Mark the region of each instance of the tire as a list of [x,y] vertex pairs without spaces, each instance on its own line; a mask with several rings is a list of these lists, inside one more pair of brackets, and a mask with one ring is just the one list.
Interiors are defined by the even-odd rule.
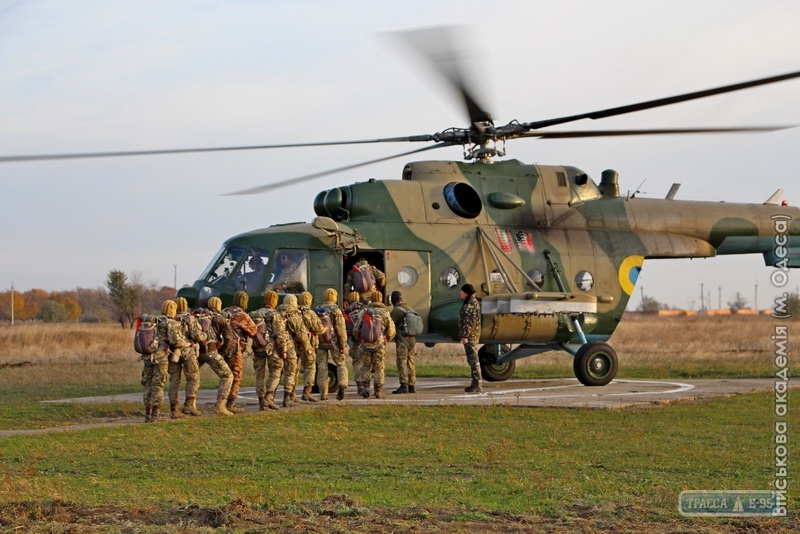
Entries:
[[618,361],[616,353],[612,347],[606,343],[594,341],[584,344],[578,351],[573,360],[573,368],[576,378],[583,384],[587,386],[604,386],[611,382],[616,375],[618,368]]
[[481,346],[478,352],[481,370],[482,378],[491,382],[504,381],[510,378],[513,374],[515,370],[516,364],[514,360],[502,363],[496,361],[499,356],[508,352],[512,348],[508,345],[493,345],[488,344]]
[[[328,363],[328,393],[331,394],[336,393],[339,387],[336,364]],[[312,393],[319,393],[319,388],[315,383],[312,389]]]

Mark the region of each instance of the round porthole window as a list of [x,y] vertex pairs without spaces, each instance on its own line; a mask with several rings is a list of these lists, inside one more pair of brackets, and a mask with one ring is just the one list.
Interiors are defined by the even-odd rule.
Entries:
[[398,284],[403,287],[410,287],[416,284],[418,280],[418,273],[414,268],[409,266],[405,266],[399,270],[397,277]]
[[439,280],[442,284],[449,288],[453,288],[458,286],[460,279],[460,273],[456,269],[452,267],[448,267],[440,274]]
[[[528,277],[534,282],[539,289],[541,289],[544,283],[544,276],[543,272],[537,269],[533,269],[527,272]],[[528,286],[531,286],[530,282],[528,282]]]
[[594,279],[593,275],[588,271],[582,269],[575,277],[575,283],[578,288],[583,291],[589,291],[593,288]]

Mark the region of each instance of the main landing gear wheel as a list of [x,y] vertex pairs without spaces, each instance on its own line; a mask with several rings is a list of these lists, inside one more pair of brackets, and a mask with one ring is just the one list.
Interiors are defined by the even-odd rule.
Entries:
[[[333,394],[337,392],[339,385],[336,365],[332,363],[328,363],[328,393]],[[315,384],[312,389],[312,393],[319,393],[319,387]]]
[[611,346],[603,342],[592,341],[585,344],[580,348],[574,357],[573,364],[574,374],[583,385],[590,386],[602,386],[606,385],[612,381],[616,374],[618,369],[618,361],[616,353]]
[[482,346],[478,351],[479,360],[481,369],[482,378],[488,381],[504,381],[511,377],[515,370],[516,363],[514,360],[501,363],[496,362],[498,358],[512,349],[509,345],[487,344]]

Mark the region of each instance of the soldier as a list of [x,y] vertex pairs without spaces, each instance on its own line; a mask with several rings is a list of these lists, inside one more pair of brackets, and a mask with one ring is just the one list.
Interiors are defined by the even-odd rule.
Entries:
[[297,366],[297,352],[304,353],[313,352],[309,337],[309,333],[297,306],[297,296],[290,294],[285,297],[282,305],[278,307],[285,320],[286,328],[290,342],[284,362],[284,391],[283,408],[299,403],[295,393],[296,384],[295,377]]
[[268,408],[275,410],[279,409],[278,405],[274,403],[274,397],[287,354],[288,341],[284,317],[276,309],[279,296],[275,291],[269,290],[264,293],[264,307],[249,314],[258,327],[260,321],[264,321],[265,329],[264,347],[259,347],[256,342],[258,335],[253,339],[253,365],[256,377],[256,390],[259,401],[259,408],[262,412]]
[[328,400],[328,360],[332,361],[336,367],[338,385],[337,400],[343,400],[349,379],[346,363],[346,357],[348,345],[345,320],[342,310],[337,306],[338,292],[333,288],[327,288],[324,294],[325,301],[319,308],[330,320],[330,331],[328,336],[323,335],[319,339],[320,343],[316,351],[316,358],[317,366],[316,381],[320,395],[320,400]]
[[159,414],[160,406],[163,400],[163,389],[166,382],[168,370],[168,363],[172,354],[176,351],[180,354],[180,350],[191,345],[183,335],[183,329],[180,322],[175,319],[177,304],[171,300],[166,300],[162,305],[162,313],[157,319],[157,333],[159,344],[158,349],[151,355],[142,358],[144,365],[141,382],[144,389],[143,399],[146,411],[145,422],[155,422],[159,420]]
[[360,313],[354,325],[353,331],[355,338],[361,342],[360,348],[363,356],[363,364],[361,378],[363,388],[360,396],[367,399],[370,393],[369,388],[370,379],[374,376],[375,398],[385,398],[383,391],[384,379],[386,343],[394,338],[396,333],[394,324],[386,307],[382,302],[382,293],[375,289],[370,296],[370,302]]
[[408,334],[406,330],[406,315],[409,309],[408,305],[402,300],[402,294],[398,291],[393,291],[390,298],[393,308],[390,314],[396,329],[396,335],[395,339],[396,347],[396,361],[400,383],[400,387],[391,393],[398,394],[415,393],[415,386],[416,380],[414,356],[416,337]]
[[459,336],[465,349],[467,361],[471,369],[471,385],[464,389],[466,393],[482,393],[482,380],[477,347],[480,339],[481,325],[481,314],[480,305],[475,296],[475,288],[470,284],[465,284],[461,287],[460,294],[463,303],[459,313]]
[[299,356],[300,364],[304,373],[304,389],[301,399],[311,402],[317,402],[317,399],[313,396],[312,391],[316,376],[316,354],[319,343],[319,337],[325,330],[325,329],[316,313],[311,307],[313,298],[311,294],[306,291],[299,295],[299,304],[298,308],[309,334],[309,338],[312,349],[310,353],[301,353]]
[[[177,313],[176,318],[181,322],[184,332],[184,336],[193,344],[170,360],[168,365],[169,385],[168,393],[170,404],[171,415],[173,419],[183,418],[183,414],[197,416],[201,413],[196,406],[196,399],[199,386],[200,369],[198,360],[199,354],[199,344],[206,342],[206,333],[202,331],[201,327],[196,318],[188,312],[188,304],[185,298],[179,297],[175,300],[177,307]],[[186,380],[185,401],[182,410],[178,410],[181,373],[185,374]]]
[[229,416],[234,414],[226,408],[227,399],[233,380],[233,374],[222,356],[218,352],[220,336],[230,328],[226,318],[220,313],[221,301],[218,297],[213,297],[208,301],[209,310],[201,308],[194,310],[193,315],[199,318],[198,323],[209,322],[206,341],[200,344],[200,354],[198,360],[200,366],[207,364],[220,379],[218,387],[215,409],[216,414],[222,416]]
[[[385,286],[386,280],[386,275],[378,268],[368,263],[368,262],[365,258],[361,257],[352,267],[350,271],[348,271],[344,287],[344,291],[355,291],[365,293],[374,289],[382,290]],[[372,274],[375,283],[375,287],[364,287],[360,288],[355,286],[355,273],[362,267],[368,267]]]
[[224,309],[234,335],[227,338],[223,347],[226,362],[233,374],[233,380],[227,401],[226,408],[233,413],[239,413],[245,410],[235,405],[243,375],[243,352],[248,339],[256,334],[256,326],[246,311],[249,299],[248,294],[242,291],[237,291],[234,295],[234,301],[233,306]]
[[356,340],[353,334],[353,326],[360,312],[366,305],[358,292],[349,292],[347,299],[348,304],[343,308],[343,312],[347,315],[346,319],[346,326],[349,332],[348,341],[350,348],[349,352],[352,360],[353,370],[357,388],[357,395],[360,396],[363,389],[363,384],[361,381],[361,377],[363,357],[360,347],[360,343]]

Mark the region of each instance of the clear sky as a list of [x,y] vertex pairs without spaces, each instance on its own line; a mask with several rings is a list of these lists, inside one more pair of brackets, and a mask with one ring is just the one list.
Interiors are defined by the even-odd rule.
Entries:
[[[246,145],[375,138],[430,133],[468,124],[457,96],[424,65],[398,47],[385,33],[428,26],[467,25],[470,38],[459,46],[474,52],[474,70],[485,104],[498,124],[558,117],[800,70],[800,2],[761,0],[576,1],[290,1],[0,1],[0,155]],[[399,145],[368,146],[0,164],[1,211],[0,289],[38,287],[49,291],[102,286],[109,269],[140,272],[145,282],[172,286],[177,269],[177,284],[192,283],[227,237],[259,227],[313,218],[312,202],[317,191],[370,178],[399,179],[406,157],[261,195],[231,198],[224,193],[416,148]],[[766,134],[677,136],[510,142],[510,156],[529,163],[577,165],[597,180],[606,167],[619,171],[623,193],[641,186],[643,196],[664,197],[673,181],[683,183],[678,199],[760,202],[782,187],[788,201],[798,205],[799,128]],[[776,291],[760,256],[646,262],[631,307],[636,307],[643,293],[674,306],[699,307],[701,283],[714,305],[732,300],[736,291],[768,308]],[[800,124],[800,79],[626,116],[570,125],[576,129]],[[461,149],[455,146],[424,157],[460,159]]]

